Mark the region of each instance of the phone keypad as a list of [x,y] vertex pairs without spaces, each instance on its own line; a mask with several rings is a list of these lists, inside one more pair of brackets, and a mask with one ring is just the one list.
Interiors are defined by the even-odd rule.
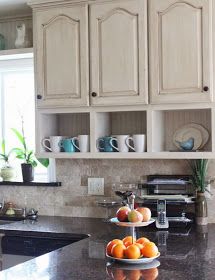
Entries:
[[161,224],[165,224],[165,217],[166,219],[165,214],[163,211],[161,214],[160,212],[159,219],[159,223]]

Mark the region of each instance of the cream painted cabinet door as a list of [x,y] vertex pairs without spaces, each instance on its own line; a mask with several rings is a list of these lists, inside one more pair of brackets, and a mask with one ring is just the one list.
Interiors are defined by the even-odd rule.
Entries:
[[36,68],[35,72],[36,76],[36,85],[37,103],[38,107],[62,107],[81,106],[89,104],[89,91],[88,82],[89,78],[88,55],[88,5],[76,5],[74,6],[50,8],[45,10],[36,11],[34,15],[34,23],[36,27],[34,30],[35,34],[34,40],[35,44],[36,62]]
[[91,86],[91,105],[127,105],[147,103],[148,89],[148,80],[147,71],[148,67],[147,54],[147,0],[129,0],[117,1],[90,4],[90,54]]
[[176,0],[149,0],[149,25],[150,73],[150,99],[152,103],[181,103],[204,102],[208,102],[212,101],[212,63],[211,46],[212,42],[211,27],[211,10],[211,0],[188,0],[184,1]]

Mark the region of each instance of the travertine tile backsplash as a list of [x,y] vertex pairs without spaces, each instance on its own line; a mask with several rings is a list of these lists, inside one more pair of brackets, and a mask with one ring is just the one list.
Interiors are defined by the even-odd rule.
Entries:
[[[57,160],[57,180],[62,182],[62,187],[56,188],[34,187],[27,187],[1,186],[1,196],[7,201],[11,201],[22,207],[33,207],[39,210],[39,214],[44,215],[76,216],[85,217],[105,217],[106,213],[105,209],[96,206],[96,201],[104,197],[90,196],[87,195],[87,177],[102,177],[105,181],[105,197],[108,197],[112,195],[112,184],[119,182],[130,182],[134,183],[139,181],[141,176],[152,174],[186,174],[190,172],[186,161],[182,160],[101,160],[79,159],[76,160]],[[209,210],[209,222],[215,222],[214,212],[215,197],[208,202]],[[210,161],[209,174],[211,176],[215,176],[215,161]],[[211,192],[214,192],[213,187]]]

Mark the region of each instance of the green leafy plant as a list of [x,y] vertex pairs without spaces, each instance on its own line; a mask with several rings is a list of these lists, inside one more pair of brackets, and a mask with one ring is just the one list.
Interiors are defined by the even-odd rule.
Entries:
[[33,150],[29,150],[27,146],[24,130],[24,125],[23,116],[22,118],[22,129],[21,134],[17,129],[13,128],[12,129],[22,146],[21,148],[14,148],[13,151],[15,152],[16,156],[16,158],[23,160],[25,164],[30,164],[34,167],[36,167],[39,161],[43,166],[48,167],[49,163],[49,160],[47,159],[42,159],[36,158]]
[[192,185],[196,188],[198,192],[202,192],[203,194],[206,190],[207,184],[206,175],[207,177],[208,163],[209,163],[208,159],[196,159],[194,160],[189,160],[190,168],[191,166],[192,176],[192,182],[191,180]]
[[4,161],[6,166],[9,166],[9,159],[12,153],[13,153],[13,149],[12,149],[7,152],[6,151],[6,146],[4,138],[1,143],[1,148],[0,159]]

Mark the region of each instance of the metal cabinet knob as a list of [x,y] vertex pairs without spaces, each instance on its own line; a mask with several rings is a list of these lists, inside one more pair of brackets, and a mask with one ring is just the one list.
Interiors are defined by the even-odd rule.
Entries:
[[92,92],[92,97],[96,97],[97,95],[97,93],[96,92]]
[[203,89],[205,92],[209,91],[209,87],[208,86],[204,86]]
[[37,97],[37,99],[42,99],[42,95],[38,94]]

